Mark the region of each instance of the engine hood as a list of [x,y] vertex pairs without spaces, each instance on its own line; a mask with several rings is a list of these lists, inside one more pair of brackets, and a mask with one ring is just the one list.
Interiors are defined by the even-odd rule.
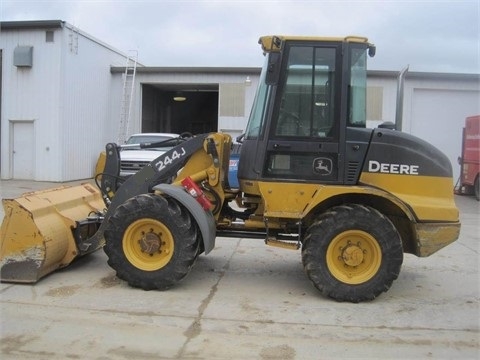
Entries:
[[373,133],[371,141],[363,169],[364,172],[403,175],[427,176],[438,177],[452,177],[452,167],[450,161],[447,156],[438,149],[429,143],[413,135],[394,130],[384,129],[375,129]]
[[120,151],[120,157],[121,161],[143,161],[149,162],[155,159],[159,156],[166,152],[168,148],[160,150],[124,150]]

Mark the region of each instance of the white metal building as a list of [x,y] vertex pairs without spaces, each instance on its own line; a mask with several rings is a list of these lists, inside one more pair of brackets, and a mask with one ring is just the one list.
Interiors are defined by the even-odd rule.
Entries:
[[2,22],[0,35],[1,63],[1,85],[0,170],[2,179],[16,178],[49,181],[66,181],[91,177],[98,154],[104,146],[107,121],[111,116],[111,96],[112,78],[109,70],[111,65],[126,65],[126,56],[118,51],[63,21],[46,21]]
[[[3,180],[12,178],[57,181],[66,181],[91,177],[99,153],[106,143],[123,139],[121,124],[125,125],[125,135],[140,132],[189,132],[196,133],[219,131],[230,133],[234,138],[242,133],[246,125],[258,82],[260,68],[222,68],[132,67],[126,62],[127,56],[62,21],[34,22],[21,22],[1,23],[0,48],[2,52],[1,80],[0,175]],[[480,74],[445,74],[408,72],[404,84],[402,130],[423,138],[443,150],[451,159],[456,177],[460,173],[456,160],[460,153],[463,122],[466,116],[480,114]],[[368,71],[368,117],[370,127],[386,121],[395,122],[398,78],[398,71]],[[17,48],[28,54],[28,48],[33,49],[32,65],[15,65]],[[133,95],[127,106],[125,94],[130,91]]]

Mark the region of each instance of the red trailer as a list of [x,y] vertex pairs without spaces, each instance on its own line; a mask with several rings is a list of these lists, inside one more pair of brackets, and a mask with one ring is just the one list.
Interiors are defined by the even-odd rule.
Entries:
[[462,145],[462,150],[461,157],[459,157],[459,163],[461,167],[461,171],[460,175],[458,193],[463,194],[475,194],[476,199],[480,200],[479,188],[480,160],[480,115],[475,116],[466,117],[465,126],[463,130]]

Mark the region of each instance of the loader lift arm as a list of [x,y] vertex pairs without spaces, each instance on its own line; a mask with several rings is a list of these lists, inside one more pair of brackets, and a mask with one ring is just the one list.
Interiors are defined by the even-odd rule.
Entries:
[[[100,186],[105,203],[108,207],[106,212],[102,217],[98,219],[100,225],[96,233],[91,237],[85,240],[79,239],[82,243],[77,243],[80,249],[85,249],[81,255],[85,254],[104,245],[104,241],[103,232],[110,216],[114,213],[118,206],[122,204],[127,200],[132,197],[140,194],[151,193],[154,186],[175,174],[180,170],[191,155],[203,147],[204,142],[209,134],[203,134],[191,138],[167,151],[152,161],[133,176],[129,177],[122,185],[117,188],[116,182],[110,180],[119,176],[118,144],[110,143],[106,144],[107,155],[105,167],[105,172]],[[114,188],[114,196],[109,195]]]

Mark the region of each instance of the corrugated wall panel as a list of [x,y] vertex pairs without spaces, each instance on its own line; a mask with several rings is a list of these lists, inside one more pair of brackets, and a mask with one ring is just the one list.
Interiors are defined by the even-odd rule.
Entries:
[[[17,30],[15,31],[2,31],[1,35],[3,52],[2,117],[2,136],[1,140],[2,148],[1,174],[2,178],[11,178],[13,165],[12,160],[13,139],[11,132],[13,121],[34,121],[34,135],[35,139],[33,152],[35,156],[34,180],[58,180],[60,173],[58,166],[59,160],[59,137],[58,118],[59,96],[57,84],[60,78],[60,48],[58,42],[46,43],[45,30],[40,31],[30,30]],[[13,51],[18,46],[33,46],[33,62],[32,67],[16,67],[13,63]],[[59,36],[61,29],[54,31],[54,38]]]
[[64,49],[62,53],[64,58],[63,73],[61,84],[62,102],[63,106],[61,110],[62,154],[62,181],[92,177],[99,153],[105,148],[105,138],[111,132],[117,130],[105,125],[111,116],[110,109],[111,80],[110,65],[120,62],[125,63],[125,57],[93,41],[72,29],[65,29],[63,43]]
[[[110,66],[121,66],[125,64],[125,56],[103,43],[65,23],[63,27],[53,29],[10,29],[0,32],[0,38],[3,58],[2,85],[2,117],[0,146],[1,150],[0,173],[2,178],[12,178],[13,122],[18,121],[33,121],[35,142],[31,145],[35,154],[33,180],[50,181],[66,181],[87,178],[92,176],[97,159],[112,131],[111,119],[112,103],[110,96],[112,89],[112,77],[110,73]],[[33,64],[31,68],[20,68],[13,65],[13,51],[18,46],[33,46]],[[46,38],[46,31],[54,31],[52,40]]]

